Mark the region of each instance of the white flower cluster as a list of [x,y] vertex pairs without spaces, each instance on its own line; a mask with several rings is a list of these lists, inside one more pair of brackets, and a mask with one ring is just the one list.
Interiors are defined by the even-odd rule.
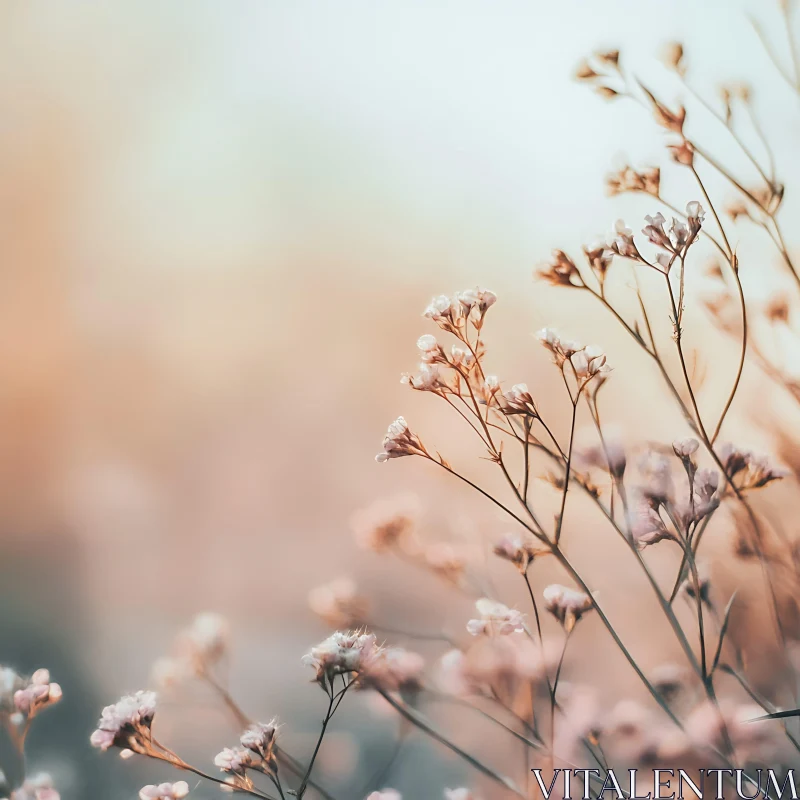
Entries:
[[563,626],[566,631],[570,632],[583,614],[593,608],[593,601],[591,597],[583,592],[559,585],[555,584],[546,587],[543,593],[546,608]]
[[11,792],[9,798],[3,798],[3,800],[60,800],[60,794],[54,787],[52,779],[47,773],[41,773],[37,775],[26,779],[21,786]]
[[90,741],[93,746],[104,751],[113,746],[135,749],[149,746],[150,729],[156,709],[157,698],[155,693],[150,691],[139,691],[134,694],[123,696],[117,703],[107,706],[103,710],[96,730],[92,733]]
[[441,328],[449,332],[455,332],[463,328],[467,321],[471,321],[478,329],[482,325],[484,317],[489,308],[496,302],[497,298],[494,293],[486,289],[477,287],[474,289],[456,293],[451,297],[441,295],[434,298],[424,312],[423,316],[433,321]]
[[410,431],[404,418],[400,416],[390,425],[383,441],[383,450],[375,456],[375,460],[380,463],[399,457],[414,455],[424,455],[425,451],[418,437]]
[[356,674],[362,672],[369,661],[376,653],[378,646],[374,635],[355,631],[343,632],[337,631],[318,645],[314,647],[303,658],[303,663],[315,669],[317,681],[324,685],[326,680],[329,684],[338,675]]
[[525,537],[519,533],[511,533],[500,539],[493,549],[495,555],[514,564],[524,574],[533,560],[540,553],[534,546],[533,539],[529,536]]
[[188,784],[184,781],[179,781],[174,783],[165,782],[158,785],[149,785],[145,786],[140,790],[139,795],[140,800],[181,800],[188,795],[189,791]]
[[19,724],[25,719],[31,719],[42,710],[58,702],[62,697],[62,690],[59,684],[51,681],[49,671],[45,669],[37,669],[28,680],[20,676],[11,667],[0,667],[0,710],[4,711],[10,715],[12,723]]
[[481,598],[475,603],[479,618],[468,620],[467,631],[473,636],[490,635],[505,635],[524,631],[524,615],[516,609],[512,609],[501,603],[487,598]]
[[612,369],[606,363],[607,359],[602,349],[596,345],[585,346],[577,342],[563,339],[558,332],[550,328],[544,328],[537,333],[538,338],[545,348],[550,351],[554,358],[554,362],[563,370],[569,364],[579,386],[585,385],[589,380],[596,378],[601,383],[607,378]]
[[[655,261],[658,269],[667,274],[677,258],[684,258],[690,246],[694,243],[701,228],[705,215],[703,208],[696,200],[686,205],[685,222],[674,217],[668,230],[667,221],[661,212],[645,216],[646,224],[642,231],[645,237],[659,249]],[[648,264],[634,242],[633,233],[621,219],[615,223],[609,242],[610,251],[625,258]]]

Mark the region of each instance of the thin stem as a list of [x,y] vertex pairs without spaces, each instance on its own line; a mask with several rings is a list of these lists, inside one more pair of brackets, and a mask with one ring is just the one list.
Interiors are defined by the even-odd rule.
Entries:
[[321,730],[313,753],[305,774],[297,791],[297,797],[301,799],[306,791],[313,768],[329,724],[349,686],[347,686],[337,695],[333,693],[333,685],[331,684],[328,709],[322,723]]
[[578,402],[581,392],[579,388],[577,396],[572,401],[572,412],[569,439],[566,459],[564,484],[561,501],[561,505],[554,537],[555,545],[559,543],[563,526],[564,515],[568,491],[570,483],[571,466]]
[[477,771],[499,784],[519,797],[526,797],[515,785],[511,780],[502,776],[475,757],[467,753],[430,726],[418,712],[383,690],[378,690],[379,694],[402,716],[430,737],[460,757]]

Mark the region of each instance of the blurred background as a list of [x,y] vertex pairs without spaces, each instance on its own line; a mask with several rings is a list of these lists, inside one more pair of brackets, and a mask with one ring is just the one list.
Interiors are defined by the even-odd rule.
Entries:
[[[594,307],[531,279],[553,246],[573,251],[603,235],[617,216],[637,219],[656,210],[642,198],[606,199],[603,178],[615,164],[667,164],[663,132],[632,103],[608,104],[571,79],[579,59],[597,48],[620,47],[626,64],[674,102],[682,90],[656,58],[662,42],[684,41],[693,83],[713,100],[722,80],[750,80],[758,113],[767,120],[781,173],[791,183],[798,128],[797,105],[774,73],[747,18],[754,13],[785,53],[777,5],[739,0],[579,0],[508,2],[222,2],[52,3],[8,0],[0,11],[0,661],[24,670],[48,665],[66,698],[31,735],[31,766],[53,771],[65,798],[132,798],[142,783],[169,776],[90,751],[87,739],[102,705],[148,682],[149,666],[196,611],[217,610],[231,617],[236,645],[230,668],[231,687],[255,716],[281,715],[302,754],[322,708],[299,657],[328,631],[305,607],[309,588],[344,573],[357,579],[384,620],[429,621],[432,602],[460,626],[471,605],[428,576],[357,550],[349,530],[351,513],[378,497],[409,490],[419,494],[432,538],[491,541],[508,528],[493,510],[412,459],[381,466],[373,462],[387,424],[400,414],[453,460],[474,458],[475,447],[438,404],[399,385],[399,373],[416,367],[416,337],[433,330],[420,314],[433,295],[485,284],[500,296],[486,333],[493,370],[506,382],[526,381],[559,421],[559,386],[532,334],[545,324],[605,346],[612,364],[621,365],[630,347]],[[625,384],[608,386],[609,420],[669,441],[687,430],[644,364],[631,355]],[[208,759],[235,729],[209,698],[195,697],[192,726],[176,703],[162,724],[188,752]],[[696,312],[690,336],[716,336],[705,398],[716,409],[733,376],[736,352]],[[758,298],[782,289],[760,261],[743,274]],[[340,733],[329,758],[363,767],[369,758]],[[677,206],[696,198],[679,174],[663,179]],[[689,118],[694,132],[728,148],[713,121]],[[734,415],[747,420],[758,381],[748,381]],[[423,742],[404,758],[437,758]],[[387,721],[370,744],[394,737]],[[583,559],[614,558],[588,545]],[[341,723],[357,728],[358,711]]]

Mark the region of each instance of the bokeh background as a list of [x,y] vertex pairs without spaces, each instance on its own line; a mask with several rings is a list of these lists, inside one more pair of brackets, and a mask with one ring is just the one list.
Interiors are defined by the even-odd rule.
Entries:
[[[476,452],[453,419],[397,381],[416,364],[415,339],[429,329],[420,314],[432,295],[483,284],[500,295],[487,336],[495,372],[510,383],[525,380],[557,418],[561,412],[557,385],[532,334],[546,323],[605,346],[613,363],[626,365],[625,384],[608,388],[609,419],[668,441],[686,431],[645,366],[596,309],[532,280],[532,270],[556,246],[573,250],[605,233],[612,220],[654,211],[638,198],[606,199],[603,177],[614,164],[666,163],[663,133],[631,103],[608,104],[571,79],[579,59],[599,47],[621,47],[626,64],[674,101],[682,91],[656,58],[660,44],[676,37],[686,44],[694,85],[711,96],[722,80],[751,80],[785,178],[792,179],[797,104],[775,76],[747,19],[756,14],[785,56],[777,6],[741,0],[454,2],[207,2],[9,2],[0,11],[0,660],[23,670],[48,665],[67,697],[31,735],[31,764],[54,771],[65,798],[132,798],[142,782],[162,775],[91,751],[87,738],[102,704],[147,683],[150,664],[195,612],[214,609],[231,617],[237,645],[230,666],[230,685],[256,716],[281,715],[302,753],[321,709],[299,657],[327,631],[305,608],[310,587],[343,573],[357,578],[386,622],[430,621],[431,607],[460,625],[470,605],[429,577],[357,550],[348,527],[352,512],[377,497],[410,490],[420,495],[433,538],[490,541],[508,527],[494,512],[421,464],[373,462],[387,424],[401,412],[455,461]],[[177,702],[162,724],[187,751],[208,757],[232,735],[223,711],[201,694],[187,724]],[[734,376],[733,349],[709,331],[699,311],[691,335],[712,337],[705,401],[716,408]],[[743,274],[757,297],[780,291],[756,246],[741,236],[741,253],[760,261]],[[367,770],[371,753],[340,732],[328,759]],[[587,537],[585,563],[615,564],[581,524],[573,535]],[[678,206],[694,198],[681,175],[664,179]],[[689,119],[693,131],[729,148],[713,121]],[[734,416],[747,421],[758,380],[748,381]],[[356,729],[370,705],[359,699],[341,727]],[[422,742],[404,751],[407,760],[437,758]],[[369,740],[373,748],[394,738],[388,721]]]

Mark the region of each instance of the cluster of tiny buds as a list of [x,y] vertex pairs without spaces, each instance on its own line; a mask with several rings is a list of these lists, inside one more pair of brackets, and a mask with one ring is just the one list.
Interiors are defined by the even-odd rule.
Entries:
[[494,305],[497,299],[496,294],[486,289],[477,287],[474,289],[456,293],[451,297],[441,295],[434,298],[424,312],[423,316],[431,320],[443,330],[457,335],[469,321],[478,330],[482,327],[485,315],[489,308]]
[[399,457],[415,455],[426,455],[426,451],[419,438],[411,432],[404,418],[400,416],[390,425],[383,441],[383,450],[375,456],[375,460],[380,463]]
[[624,90],[609,85],[609,80],[613,81],[620,76],[619,65],[620,54],[618,50],[611,50],[594,54],[591,60],[583,60],[575,72],[575,76],[578,80],[589,83],[602,98],[610,100],[624,93]]
[[766,456],[757,455],[750,451],[742,450],[731,444],[723,444],[719,451],[719,456],[729,480],[737,478],[736,485],[740,490],[748,490],[762,487],[773,481],[787,476],[786,471],[771,464]]
[[593,378],[598,378],[600,383],[610,375],[611,368],[606,365],[606,356],[598,346],[585,346],[576,342],[561,339],[560,335],[554,329],[546,328],[538,331],[537,336],[540,341],[552,354],[555,362],[563,371],[568,363],[580,387],[584,385]]
[[643,257],[635,242],[632,230],[620,219],[616,222],[608,244],[609,249],[615,254],[634,261],[647,264],[667,274],[676,259],[684,259],[687,251],[696,239],[701,229],[705,214],[698,201],[692,201],[686,205],[686,222],[674,218],[668,231],[666,227],[667,220],[660,212],[644,217],[647,223],[642,231],[646,238],[659,249],[655,259],[655,264],[652,264]]
[[467,621],[467,631],[473,636],[507,635],[524,631],[524,615],[516,609],[512,609],[501,603],[487,598],[481,598],[476,603],[476,609],[480,617]]
[[567,633],[571,632],[576,624],[585,613],[593,608],[594,603],[591,597],[584,592],[555,584],[545,587],[543,594],[546,609],[561,623]]
[[433,335],[427,334],[420,337],[417,342],[417,346],[421,353],[421,361],[418,374],[404,373],[401,377],[401,382],[408,385],[415,390],[441,393],[454,391],[442,375],[440,369],[441,365],[454,369],[463,375],[469,374],[476,362],[475,356],[471,350],[460,347],[456,344],[452,345],[449,356]]
[[277,733],[276,720],[266,723],[254,723],[240,736],[240,746],[233,748],[225,748],[215,756],[214,763],[221,771],[229,775],[228,783],[232,788],[251,789],[252,783],[247,774],[247,769],[253,769],[268,775],[275,775],[277,771],[277,759],[275,751],[275,740]]
[[338,631],[313,648],[303,658],[303,663],[315,669],[315,679],[324,688],[331,685],[334,678],[338,675],[356,674],[363,671],[368,661],[373,658],[379,648],[374,635],[358,631],[342,632]]
[[149,785],[145,786],[140,790],[139,795],[140,800],[181,800],[189,794],[189,786],[184,780],[172,783],[166,782],[156,785]]
[[618,171],[607,176],[606,181],[607,193],[611,196],[635,192],[644,193],[658,198],[660,190],[660,168],[654,167],[637,170],[627,164]]
[[62,690],[59,684],[51,681],[49,671],[45,669],[38,669],[27,679],[22,677],[9,667],[0,667],[0,713],[7,713],[12,724],[19,725],[26,720],[30,720],[41,711],[59,701],[62,697]]
[[535,547],[532,540],[518,533],[512,533],[503,537],[494,547],[493,551],[495,555],[502,559],[510,562],[516,566],[522,574],[526,573],[530,565],[537,556],[541,554]]
[[104,751],[114,746],[123,749],[123,755],[127,756],[130,752],[149,753],[151,739],[150,730],[156,709],[157,696],[153,691],[139,691],[134,694],[123,696],[117,703],[104,707],[97,728],[90,737],[90,741],[93,746]]
[[537,418],[538,414],[531,394],[525,382],[513,385],[510,390],[502,394],[501,410],[508,415],[525,415]]

